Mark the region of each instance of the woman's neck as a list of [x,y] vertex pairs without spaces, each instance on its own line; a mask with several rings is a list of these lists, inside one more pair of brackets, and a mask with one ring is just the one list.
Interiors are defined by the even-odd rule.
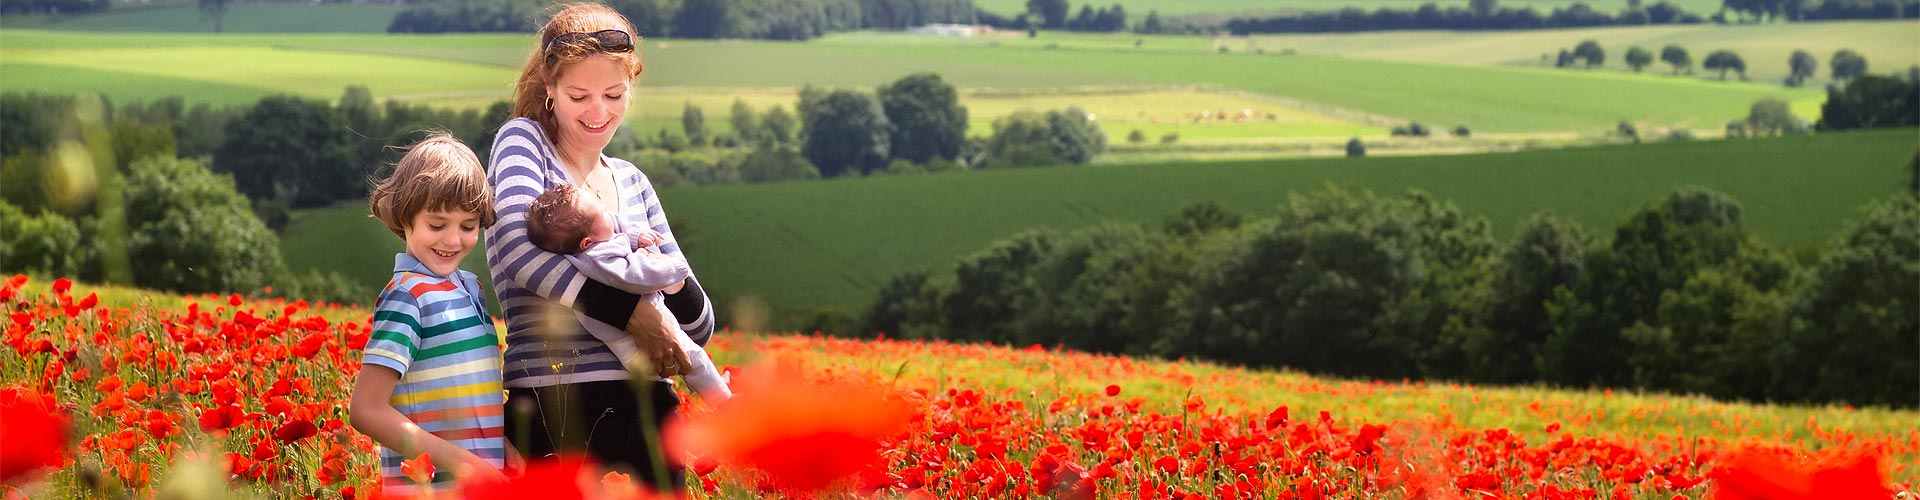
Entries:
[[572,144],[563,139],[556,145],[556,150],[569,173],[581,181],[585,181],[588,177],[598,166],[600,153],[599,148]]

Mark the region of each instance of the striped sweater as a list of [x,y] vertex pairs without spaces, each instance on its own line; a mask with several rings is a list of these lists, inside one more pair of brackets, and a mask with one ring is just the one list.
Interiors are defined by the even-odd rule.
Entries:
[[[493,281],[508,327],[505,378],[506,387],[525,388],[598,381],[626,380],[629,376],[608,343],[631,342],[623,335],[610,335],[585,328],[571,315],[564,321],[575,327],[559,332],[538,332],[536,326],[556,324],[541,318],[557,309],[571,308],[590,319],[622,327],[642,297],[587,278],[563,255],[542,251],[529,240],[526,219],[528,207],[539,194],[553,186],[572,183],[550,140],[534,121],[519,117],[504,124],[497,133],[490,155],[489,174],[495,197],[496,222],[486,230],[486,253]],[[664,211],[649,180],[632,163],[602,155],[601,159],[613,170],[622,209],[616,216],[623,227],[648,227],[666,239],[659,247],[662,253],[678,255],[681,251],[673,236]],[[682,292],[664,297],[666,305],[695,343],[704,344],[713,331],[713,311],[696,278],[690,278]]]
[[[436,275],[411,255],[402,252],[396,256],[393,277],[382,291],[371,326],[373,333],[363,352],[363,365],[390,368],[401,375],[389,403],[418,427],[469,451],[499,467],[504,465],[505,450],[500,345],[492,321],[486,313],[475,274],[460,270],[452,278]],[[401,462],[407,458],[383,446],[379,450],[382,485],[387,494],[404,495],[413,493],[413,483],[402,473]],[[450,474],[435,474],[435,484],[452,480]]]

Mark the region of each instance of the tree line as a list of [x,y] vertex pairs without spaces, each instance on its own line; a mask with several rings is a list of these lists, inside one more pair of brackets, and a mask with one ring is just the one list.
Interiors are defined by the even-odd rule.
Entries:
[[[804,41],[831,32],[865,29],[902,29],[937,23],[975,24],[977,11],[970,0],[611,0],[606,3],[630,19],[641,36],[685,38],[748,38]],[[477,31],[529,32],[535,29],[545,3],[531,0],[465,0],[427,2],[398,13],[388,28],[389,32],[421,33]]]
[[[1811,401],[1912,407],[1919,392],[1920,302],[1920,190],[1873,203],[1816,256],[1797,260],[1749,235],[1739,203],[1724,194],[1697,188],[1680,189],[1628,216],[1603,240],[1566,218],[1543,213],[1528,218],[1509,242],[1493,239],[1487,220],[1420,192],[1391,196],[1333,188],[1291,197],[1275,214],[1251,218],[1208,203],[1190,206],[1158,226],[1111,224],[1069,232],[1032,231],[1002,240],[935,272],[910,272],[891,279],[857,322],[861,334],[1019,345],[1035,344],[1137,356],[1192,357],[1259,367],[1283,367],[1339,376],[1462,380],[1483,383],[1639,388],[1760,401]],[[1913,172],[1920,184],[1920,157]]]
[[[1809,10],[1804,2],[1783,2],[1779,0],[1729,0],[1724,11],[1703,17],[1664,0],[1646,7],[1634,2],[1616,15],[1600,11],[1581,1],[1543,13],[1530,6],[1515,8],[1500,8],[1494,0],[1472,0],[1466,8],[1426,3],[1413,10],[1382,8],[1371,11],[1355,7],[1331,11],[1306,12],[1262,17],[1237,17],[1224,22],[1224,29],[1233,34],[1346,32],[1425,29],[1432,30],[1503,30],[1668,24],[1731,23],[1775,18],[1793,20],[1899,19],[1920,18],[1920,0],[1826,1]],[[1734,12],[1737,18],[1729,20],[1725,12]]]

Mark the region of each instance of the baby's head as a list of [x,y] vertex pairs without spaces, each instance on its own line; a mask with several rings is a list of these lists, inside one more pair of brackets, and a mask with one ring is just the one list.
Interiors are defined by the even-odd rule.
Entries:
[[537,247],[549,252],[564,254],[578,253],[595,242],[606,240],[612,236],[612,225],[596,196],[590,191],[576,188],[570,185],[560,185],[549,189],[535,199],[528,211],[528,229],[532,241]]
[[479,230],[494,223],[493,198],[484,168],[473,151],[452,136],[444,133],[434,133],[409,147],[406,153],[393,167],[392,173],[377,182],[369,196],[371,216],[378,219],[391,231],[405,241],[407,251],[436,273],[449,274],[475,245]]

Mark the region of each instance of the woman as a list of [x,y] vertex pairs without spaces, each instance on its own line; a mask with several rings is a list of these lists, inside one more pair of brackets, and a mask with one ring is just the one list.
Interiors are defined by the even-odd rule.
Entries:
[[[580,448],[604,466],[623,468],[660,488],[683,488],[680,467],[662,458],[657,438],[662,424],[680,403],[661,374],[678,374],[687,361],[669,337],[636,343],[616,327],[642,332],[641,297],[586,278],[563,256],[541,251],[529,240],[525,219],[529,203],[548,188],[565,184],[594,191],[620,227],[648,227],[663,236],[662,253],[680,253],[655,193],[646,177],[629,162],[602,154],[621,124],[634,79],[642,70],[632,26],[623,16],[601,4],[568,4],[554,14],[539,32],[536,46],[515,86],[514,119],[502,126],[493,143],[490,166],[498,223],[487,230],[487,258],[508,327],[504,375],[507,392],[506,435],[529,461]],[[705,344],[713,329],[711,306],[698,282],[690,277],[682,290],[665,298],[668,307],[695,342]],[[631,375],[614,353],[636,352],[651,362],[652,372]]]

